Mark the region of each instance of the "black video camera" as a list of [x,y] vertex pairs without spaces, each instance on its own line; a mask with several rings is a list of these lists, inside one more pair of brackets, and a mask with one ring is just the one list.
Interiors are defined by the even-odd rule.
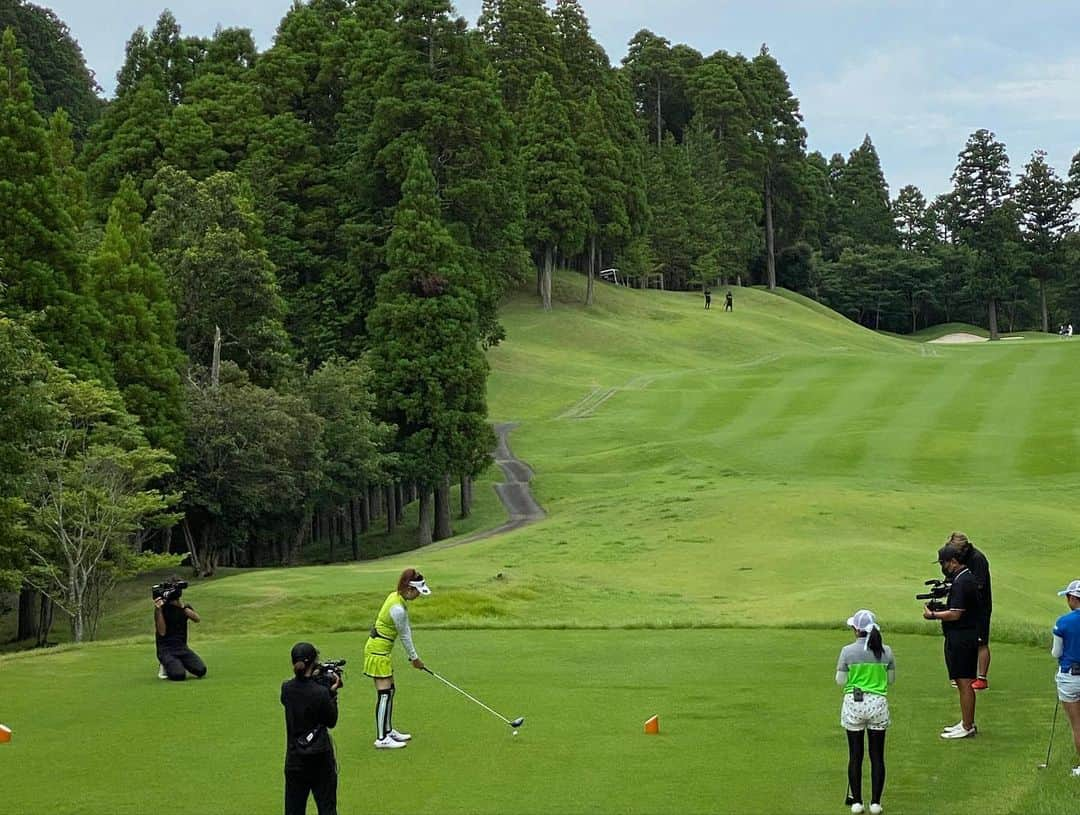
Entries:
[[941,600],[947,597],[951,590],[952,584],[951,580],[931,579],[923,582],[925,586],[931,587],[927,593],[914,595],[916,599],[927,601],[926,604],[931,611],[942,611],[947,610],[947,604]]
[[312,676],[318,683],[330,688],[338,681],[339,687],[343,687],[344,666],[348,663],[343,659],[341,660],[327,660],[317,663],[313,672]]
[[166,581],[152,586],[152,596],[155,601],[160,598],[166,603],[168,603],[180,597],[184,589],[188,588],[189,584],[187,581],[176,580],[178,581]]

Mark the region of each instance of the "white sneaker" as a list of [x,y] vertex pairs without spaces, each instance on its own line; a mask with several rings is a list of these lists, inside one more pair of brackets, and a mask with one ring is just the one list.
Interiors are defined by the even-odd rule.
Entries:
[[1079,766],[1072,768],[1071,773],[1072,776],[1080,777],[1080,766]]
[[864,811],[863,804],[859,803],[855,803],[851,805],[850,812],[854,815],[861,815]]
[[963,725],[962,721],[955,724],[943,727],[942,732],[961,729]]
[[973,725],[970,730],[964,728],[961,723],[960,728],[944,731],[939,735],[943,739],[960,739],[974,737],[977,733],[977,726]]
[[869,807],[869,812],[872,815],[880,815],[883,811],[882,805],[875,803],[871,803]]
[[406,742],[410,741],[412,737],[411,734],[399,732],[395,729],[390,729],[392,730],[388,733],[388,737],[399,742]]
[[159,663],[159,670],[157,676],[158,679],[164,680],[168,678],[167,674],[163,666],[163,664]]
[[407,746],[407,743],[403,741],[398,741],[389,736],[385,738],[374,740],[374,747],[377,749],[392,749],[403,748]]

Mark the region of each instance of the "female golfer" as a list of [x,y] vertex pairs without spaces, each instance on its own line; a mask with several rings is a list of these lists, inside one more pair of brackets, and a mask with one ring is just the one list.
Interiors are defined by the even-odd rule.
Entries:
[[[1066,598],[1070,611],[1057,620],[1053,629],[1052,655],[1059,660],[1059,668],[1056,677],[1058,697],[1070,722],[1077,754],[1080,755],[1080,580],[1073,580],[1066,588],[1057,594]],[[1080,776],[1080,766],[1074,766],[1071,772],[1073,776]]]
[[422,575],[414,569],[409,568],[404,570],[399,578],[396,590],[388,595],[379,612],[364,649],[364,673],[373,678],[377,694],[376,709],[376,739],[373,745],[379,749],[392,749],[404,747],[411,738],[410,734],[400,732],[393,728],[392,718],[395,687],[390,655],[395,641],[399,636],[413,667],[421,670],[425,667],[413,644],[406,603],[422,595],[430,595],[431,591],[426,584]]
[[282,684],[280,700],[284,708],[287,736],[285,767],[285,815],[305,815],[309,795],[314,796],[319,815],[337,815],[336,799],[338,774],[333,743],[328,731],[336,725],[338,718],[337,690],[342,686],[339,676],[328,686],[313,678],[318,659],[318,651],[309,642],[296,643],[291,652],[294,678]]
[[862,608],[846,621],[855,636],[855,641],[841,649],[836,671],[836,682],[844,688],[844,696],[840,720],[846,732],[849,750],[847,803],[854,815],[865,812],[862,801],[862,766],[864,751],[864,731],[869,730],[869,749],[871,768],[872,794],[869,812],[875,815],[883,811],[880,803],[885,781],[884,747],[886,729],[891,725],[887,697],[888,686],[895,681],[895,665],[891,649],[883,643],[880,630],[871,611]]

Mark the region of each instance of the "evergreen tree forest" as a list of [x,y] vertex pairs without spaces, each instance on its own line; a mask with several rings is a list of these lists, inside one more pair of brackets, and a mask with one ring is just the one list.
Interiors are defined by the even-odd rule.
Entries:
[[0,591],[18,595],[19,638],[44,642],[58,608],[78,638],[92,637],[99,606],[116,580],[181,559],[204,577],[220,568],[293,564],[316,542],[358,559],[369,528],[398,526],[409,503],[418,503],[417,545],[449,536],[470,502],[451,508],[451,484],[464,496],[491,461],[484,351],[503,340],[498,304],[511,288],[535,292],[538,308],[553,309],[552,270],[566,267],[587,277],[585,306],[600,296],[599,271],[616,267],[620,281],[684,291],[718,285],[781,286],[810,296],[869,328],[907,333],[939,322],[968,321],[999,330],[1048,329],[1080,319],[1079,153],[1064,178],[1037,151],[1017,174],[992,131],[978,129],[960,149],[950,191],[931,201],[910,185],[891,194],[869,134],[846,156],[809,152],[799,102],[774,54],[702,53],[643,29],[616,66],[596,41],[579,0],[486,0],[475,26],[458,16],[449,0],[297,0],[281,21],[272,45],[260,53],[248,29],[222,28],[209,37],[187,35],[170,11],[129,37],[114,97],[105,102],[77,44],[55,14],[23,0],[0,0],[0,501]]

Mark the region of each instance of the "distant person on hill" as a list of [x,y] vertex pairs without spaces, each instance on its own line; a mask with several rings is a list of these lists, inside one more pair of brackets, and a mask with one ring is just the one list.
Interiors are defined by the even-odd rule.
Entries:
[[[1051,653],[1060,662],[1056,677],[1058,698],[1065,711],[1071,725],[1076,753],[1080,757],[1080,580],[1073,580],[1066,588],[1058,592],[1059,596],[1065,596],[1070,612],[1057,619],[1053,629],[1053,641]],[[1075,765],[1071,771],[1072,776],[1080,776],[1080,765]]]
[[413,644],[406,603],[419,597],[431,594],[423,575],[410,567],[401,573],[396,590],[389,594],[381,607],[364,648],[363,673],[373,679],[377,693],[376,708],[376,739],[373,745],[378,749],[404,748],[412,736],[394,729],[392,721],[395,687],[390,656],[395,641],[400,637],[411,664],[422,671],[425,667]]
[[340,677],[335,676],[331,685],[324,684],[314,677],[318,659],[318,651],[311,643],[301,642],[293,646],[290,656],[295,677],[282,684],[280,698],[284,711],[286,727],[285,788],[285,815],[305,815],[309,796],[314,796],[319,815],[337,815],[337,792],[338,772],[332,739],[329,732],[338,722],[338,703],[337,692],[341,685]]
[[884,752],[886,730],[891,722],[887,698],[888,686],[895,681],[895,664],[891,648],[883,644],[880,629],[871,610],[861,609],[846,621],[856,639],[840,651],[835,680],[845,691],[839,720],[846,732],[849,752],[847,803],[855,815],[864,812],[862,790],[862,767],[864,751],[864,731],[869,731],[869,752],[871,768],[871,800],[869,812],[875,815],[882,812],[881,801],[886,775]]
[[992,593],[990,569],[985,555],[973,545],[963,532],[952,532],[945,545],[954,546],[960,551],[962,563],[969,568],[975,579],[980,596],[980,609],[981,615],[978,621],[978,640],[979,646],[977,679],[972,684],[973,690],[979,691],[988,689],[988,672],[991,659],[989,645],[992,610]]
[[711,292],[707,287],[704,291],[705,310],[710,310],[711,306]]
[[725,304],[724,311],[733,311],[733,296],[730,290],[726,294],[725,300]]

